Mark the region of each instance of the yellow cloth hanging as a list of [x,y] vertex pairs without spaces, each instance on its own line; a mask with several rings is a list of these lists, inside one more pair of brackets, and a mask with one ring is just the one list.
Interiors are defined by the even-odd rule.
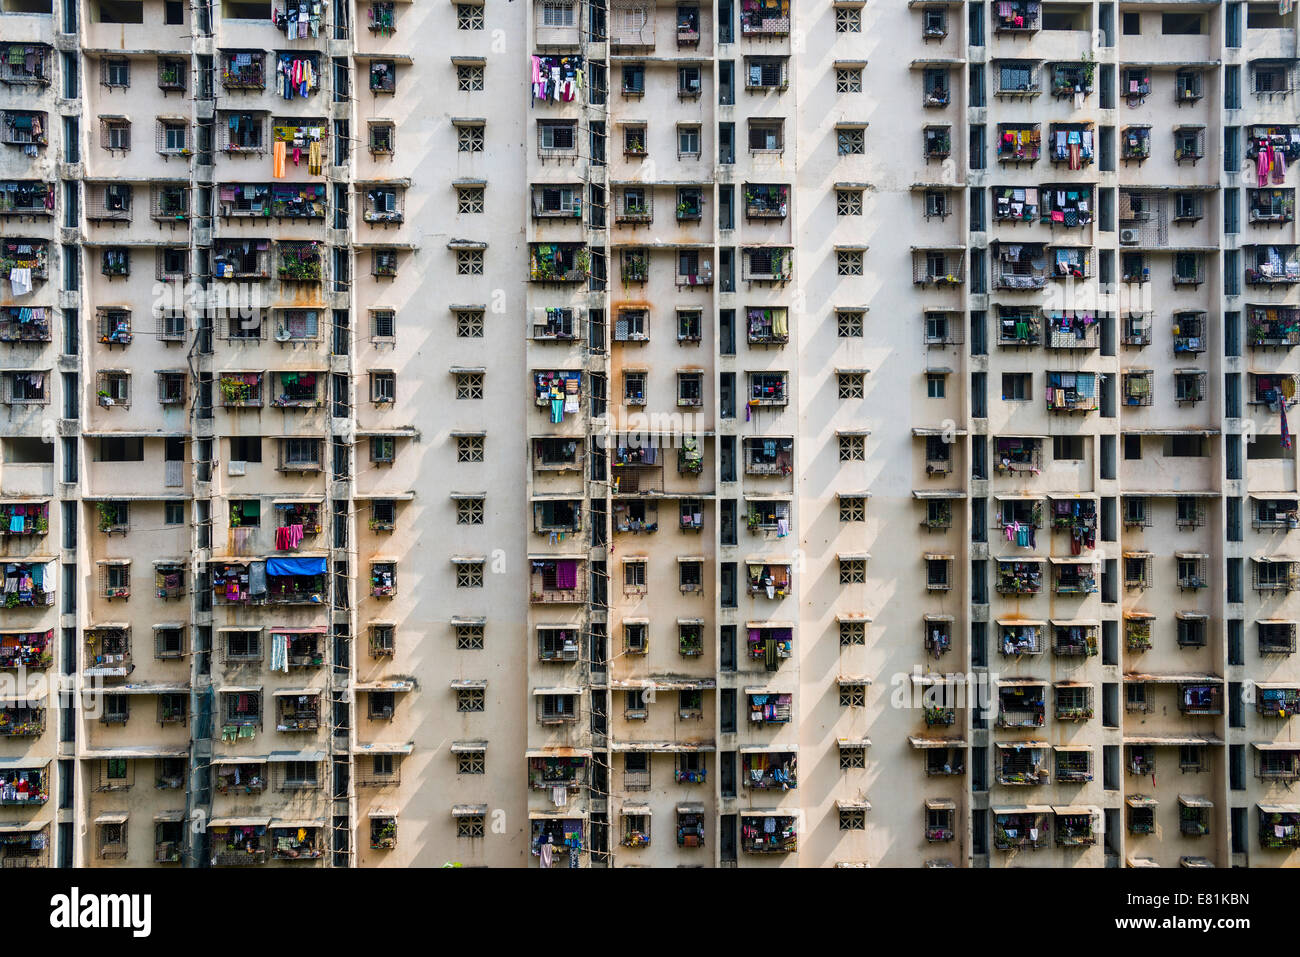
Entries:
[[310,175],[321,175],[323,171],[323,160],[321,143],[317,140],[313,140],[310,144],[309,148],[308,169]]
[[788,327],[787,314],[785,310],[774,311],[772,319],[772,330],[774,335],[779,336],[784,336],[788,335]]
[[284,178],[286,169],[286,142],[277,140],[273,145],[273,177],[278,179]]

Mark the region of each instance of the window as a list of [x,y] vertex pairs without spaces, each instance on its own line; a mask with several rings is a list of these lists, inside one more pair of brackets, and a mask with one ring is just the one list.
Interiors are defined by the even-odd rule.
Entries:
[[623,566],[623,585],[625,594],[645,594],[647,590],[647,560],[642,559],[638,560],[625,560]]
[[479,687],[462,687],[456,689],[457,711],[464,713],[481,712],[485,711],[485,688]]
[[838,398],[841,400],[860,399],[865,397],[865,373],[859,372],[839,372],[836,374],[838,391]]
[[836,7],[834,11],[835,17],[835,30],[837,34],[861,33],[861,9],[848,7]]
[[373,404],[390,404],[395,401],[396,373],[391,371],[383,370],[375,370],[370,372],[370,399]]
[[130,61],[125,58],[106,58],[101,65],[101,84],[107,87],[130,87]]
[[457,650],[484,650],[485,625],[481,623],[458,623],[455,628]]
[[484,586],[484,562],[478,561],[457,562],[456,569],[456,588],[480,588]]
[[677,314],[677,340],[682,343],[693,343],[700,342],[702,337],[702,311],[695,309],[678,309]]
[[458,152],[467,153],[475,153],[484,151],[485,141],[485,127],[481,124],[457,124],[457,146]]
[[[456,752],[457,768],[457,774],[471,774],[478,775],[485,774],[486,752],[482,749],[463,749]],[[474,9],[482,10],[481,6]]]
[[1277,93],[1287,93],[1291,91],[1290,71],[1285,63],[1277,63],[1257,62],[1252,66],[1253,80],[1253,91],[1258,95],[1269,95]]
[[[457,26],[458,30],[470,31],[483,30],[485,26],[485,8],[483,4],[467,3],[456,3]],[[544,14],[546,14],[545,22],[550,26],[549,19],[550,11],[568,9],[572,14],[572,7],[555,7],[549,4],[543,7]]]
[[703,373],[695,372],[678,372],[677,377],[677,406],[682,407],[701,407],[703,403]]
[[701,95],[702,83],[701,67],[695,63],[678,67],[678,98],[693,98]]
[[857,310],[836,310],[837,326],[837,337],[842,338],[861,338],[864,334],[864,312]]
[[866,500],[864,496],[850,496],[840,495],[839,500],[839,519],[840,523],[861,522],[866,521]]
[[1084,450],[1084,436],[1053,436],[1053,460],[1081,460],[1085,459]]
[[456,335],[460,338],[482,338],[484,334],[484,312],[480,310],[457,310],[455,314],[456,328]]
[[462,92],[470,92],[483,91],[485,84],[485,67],[481,65],[473,65],[461,64],[456,67],[458,90]]
[[485,438],[481,436],[456,436],[457,452],[457,461],[463,463],[480,463],[484,461],[484,452]]
[[456,521],[458,525],[482,525],[484,521],[485,508],[483,498],[466,498],[455,499],[456,513]]
[[701,154],[701,127],[697,125],[678,125],[677,129],[678,137],[678,151],[679,157],[694,157],[698,158]]
[[860,250],[844,249],[836,250],[837,272],[839,276],[863,276],[864,253]]
[[165,405],[174,405],[183,404],[185,400],[186,374],[182,372],[169,372],[157,372],[158,377],[159,403]]
[[923,38],[927,40],[934,39],[940,39],[946,36],[948,32],[947,19],[947,11],[940,7],[928,7],[923,9],[922,31]]
[[866,707],[866,682],[858,682],[842,682],[839,686],[839,702],[841,707]]
[[130,407],[130,373],[119,371],[106,371],[99,374],[98,381],[98,395],[101,405],[108,407],[116,406],[121,407]]
[[461,815],[456,817],[457,838],[483,838],[485,833],[485,814],[472,814],[470,815]]
[[783,120],[750,120],[748,127],[748,144],[751,152],[780,152],[784,149]]
[[840,435],[838,439],[839,461],[843,462],[858,461],[865,461],[865,436],[859,435]]
[[679,590],[683,593],[699,593],[703,591],[703,562],[694,560],[679,561]]
[[837,127],[837,149],[838,155],[862,155],[865,151],[865,129],[858,127]]
[[130,150],[130,121],[124,118],[114,117],[101,117],[101,146],[110,152],[125,152]]
[[457,270],[457,275],[483,275],[485,258],[484,249],[456,249],[455,254]]
[[[852,808],[842,807],[838,809],[839,821],[839,827],[841,831],[860,830],[865,830],[866,824],[866,810],[862,808]],[[843,763],[843,752],[841,752],[841,760]]]
[[858,621],[842,620],[838,623],[839,627],[840,645],[845,647],[865,645],[866,621]]
[[1028,401],[1032,398],[1031,373],[1003,373],[1002,378],[1002,400],[1007,401]]
[[184,122],[160,121],[158,130],[159,138],[158,151],[163,154],[178,154],[187,150],[187,137],[188,127]]
[[[394,124],[387,122],[370,122],[368,129],[369,136],[368,145],[369,151],[375,155],[390,155],[394,154],[395,130]],[[470,126],[464,129],[472,129]]]
[[836,79],[836,93],[861,93],[863,88],[862,83],[863,68],[857,67],[837,67],[835,71]]
[[866,559],[857,559],[839,558],[839,583],[843,585],[852,584],[863,584],[866,580]]
[[946,375],[939,373],[927,373],[926,379],[927,391],[927,397],[932,399],[936,398],[940,399],[945,398],[946,392]]

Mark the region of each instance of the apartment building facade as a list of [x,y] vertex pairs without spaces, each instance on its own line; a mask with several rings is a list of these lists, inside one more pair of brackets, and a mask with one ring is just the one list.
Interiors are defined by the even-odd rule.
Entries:
[[0,861],[6,866],[1071,866],[1286,866],[1299,842],[1296,628],[1300,497],[1290,431],[1300,330],[1294,164],[1300,154],[1295,11],[1288,2],[718,0],[495,3],[0,0],[1,544],[8,558],[0,649]]

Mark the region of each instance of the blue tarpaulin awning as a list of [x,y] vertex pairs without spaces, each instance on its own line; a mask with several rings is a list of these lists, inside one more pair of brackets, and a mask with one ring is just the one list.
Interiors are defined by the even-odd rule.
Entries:
[[268,558],[266,564],[267,574],[271,576],[308,575],[326,574],[326,558]]

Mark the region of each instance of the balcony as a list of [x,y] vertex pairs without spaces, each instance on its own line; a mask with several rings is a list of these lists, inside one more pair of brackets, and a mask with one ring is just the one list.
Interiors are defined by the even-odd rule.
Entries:
[[1259,804],[1258,808],[1259,820],[1259,844],[1262,849],[1287,849],[1300,847],[1300,809],[1293,805],[1275,805]]
[[534,243],[529,245],[530,255],[529,281],[541,283],[577,283],[587,279],[590,261],[588,250],[584,245],[573,243],[556,244]]
[[1293,621],[1277,620],[1261,620],[1257,622],[1258,638],[1258,647],[1260,655],[1289,655],[1295,653],[1297,646],[1296,636],[1297,632],[1297,623]]
[[222,85],[228,91],[260,91],[266,88],[265,65],[265,54],[260,51],[254,52],[239,52],[230,54],[223,60]]
[[271,834],[272,858],[276,860],[287,861],[310,860],[319,859],[324,854],[323,845],[318,832],[320,828],[313,826],[272,827]]
[[543,559],[531,560],[530,589],[530,602],[534,604],[576,604],[586,601],[585,569],[577,559]]
[[1096,845],[1097,835],[1094,829],[1094,816],[1092,810],[1087,808],[1071,809],[1057,808],[1055,812],[1055,844],[1060,847],[1079,847]]
[[27,806],[44,804],[49,799],[47,771],[45,767],[34,767],[27,768],[11,768],[0,771],[0,806]]
[[0,736],[17,737],[39,737],[44,733],[46,725],[46,709],[42,707],[32,707],[17,705],[0,707]]
[[218,240],[214,245],[212,264],[214,276],[219,279],[247,279],[258,280],[271,278],[271,253],[269,240]]
[[1300,779],[1300,746],[1290,742],[1254,742],[1256,758],[1256,777],[1262,781],[1274,781],[1289,784]]
[[1055,772],[1057,784],[1072,783],[1087,783],[1093,779],[1090,750],[1085,746],[1072,746],[1064,747],[1058,746],[1055,750],[1056,759]]
[[1018,742],[997,745],[997,783],[1004,786],[1036,786],[1049,784],[1050,773],[1044,762],[1049,747],[1043,742]]
[[255,822],[251,819],[217,819],[209,824],[208,835],[211,852],[211,865],[215,867],[230,867],[253,866],[265,864],[268,858],[266,831],[270,820],[262,819]]
[[15,345],[30,343],[47,343],[51,341],[51,321],[52,311],[46,307],[0,306],[0,343]]
[[1094,132],[1090,124],[1052,124],[1049,130],[1050,140],[1050,161],[1053,165],[1062,166],[1072,171],[1078,171],[1092,165],[1095,157]]
[[1281,245],[1259,246],[1247,245],[1244,249],[1244,257],[1248,263],[1245,269],[1245,281],[1247,285],[1262,286],[1290,285],[1300,283],[1300,258],[1297,254],[1298,247],[1294,245]]
[[1096,656],[1098,652],[1097,627],[1096,623],[1053,622],[1054,638],[1053,650],[1056,655],[1063,657],[1089,657]]
[[991,808],[994,815],[994,847],[999,850],[1015,850],[1025,848],[1037,849],[1049,845],[1049,831],[1047,827],[1047,815],[1051,809],[1047,807],[1021,810],[1008,808]]
[[23,110],[7,110],[0,113],[0,143],[25,148],[45,147],[48,143],[48,113]]
[[1037,595],[1042,589],[1042,560],[1032,561],[998,561],[996,589],[999,594],[1008,595]]
[[[741,847],[744,852],[755,854],[783,854],[792,853],[797,850],[797,817],[769,812],[764,814],[744,813],[740,814],[741,838]],[[774,827],[769,831],[766,826],[768,818],[774,819]]]
[[788,693],[775,693],[757,689],[746,689],[745,693],[748,704],[748,719],[751,726],[776,725],[789,723],[792,719],[792,695]]
[[912,280],[914,285],[923,286],[932,285],[938,288],[959,286],[964,283],[965,255],[961,247],[945,248],[926,248],[912,247]]
[[274,694],[277,701],[276,720],[276,730],[280,732],[314,732],[320,728],[320,693],[318,689],[281,689]]
[[284,243],[280,245],[278,258],[277,275],[282,282],[295,283],[319,283],[323,278],[323,262],[319,242],[307,243]]
[[743,280],[747,282],[766,283],[772,284],[789,282],[792,278],[793,265],[792,261],[793,249],[786,247],[747,247],[742,249],[743,259]]
[[745,218],[753,220],[763,220],[767,219],[782,220],[786,218],[788,210],[788,195],[789,187],[784,185],[756,184],[744,184]]
[[741,771],[742,783],[745,788],[755,790],[789,790],[797,788],[797,753],[787,751],[772,751],[757,749],[742,749],[741,754],[742,767]]
[[791,563],[787,560],[769,560],[757,558],[746,560],[745,566],[747,578],[746,591],[751,597],[765,597],[771,600],[780,600],[788,596],[791,586]]
[[1248,189],[1247,193],[1248,203],[1248,221],[1253,224],[1274,224],[1283,225],[1294,221],[1295,189]]
[[1179,686],[1178,708],[1184,716],[1209,716],[1222,714],[1223,686],[1218,683],[1186,683]]
[[19,217],[48,218],[53,216],[55,189],[53,183],[30,180],[0,180],[0,217]]
[[615,222],[621,224],[649,224],[653,222],[653,199],[642,193],[629,193],[624,194],[622,203],[616,210],[614,216]]
[[1092,373],[1048,372],[1046,376],[1045,405],[1047,411],[1057,413],[1093,412],[1098,410],[1097,387],[1097,376]]
[[993,285],[994,289],[1017,290],[1044,289],[1048,280],[1047,251],[1045,244],[1012,244],[994,243],[991,249],[992,257]]
[[1120,153],[1121,159],[1126,162],[1132,162],[1143,163],[1150,155],[1150,127],[1142,126],[1127,127],[1122,131]]
[[1000,683],[998,690],[998,715],[995,726],[1003,729],[1043,727],[1046,711],[1044,685],[1040,682],[1034,682],[1027,679],[1006,679]]
[[1037,124],[1021,126],[1002,124],[998,127],[996,156],[1000,163],[1014,165],[1035,163],[1039,159],[1041,152],[1041,129]]
[[767,40],[788,37],[791,31],[790,0],[750,0],[750,2],[742,4],[740,15],[742,36],[747,39]]
[[788,627],[776,627],[757,622],[751,622],[747,628],[747,656],[750,661],[764,662],[767,671],[777,671],[782,660],[792,658],[793,629]]
[[1286,348],[1300,344],[1300,307],[1250,305],[1248,309],[1246,338],[1248,347],[1258,349],[1277,347]]
[[1055,686],[1055,703],[1054,714],[1057,721],[1089,721],[1094,715],[1094,709],[1092,705],[1091,686],[1086,684],[1077,684],[1070,682],[1058,682]]

